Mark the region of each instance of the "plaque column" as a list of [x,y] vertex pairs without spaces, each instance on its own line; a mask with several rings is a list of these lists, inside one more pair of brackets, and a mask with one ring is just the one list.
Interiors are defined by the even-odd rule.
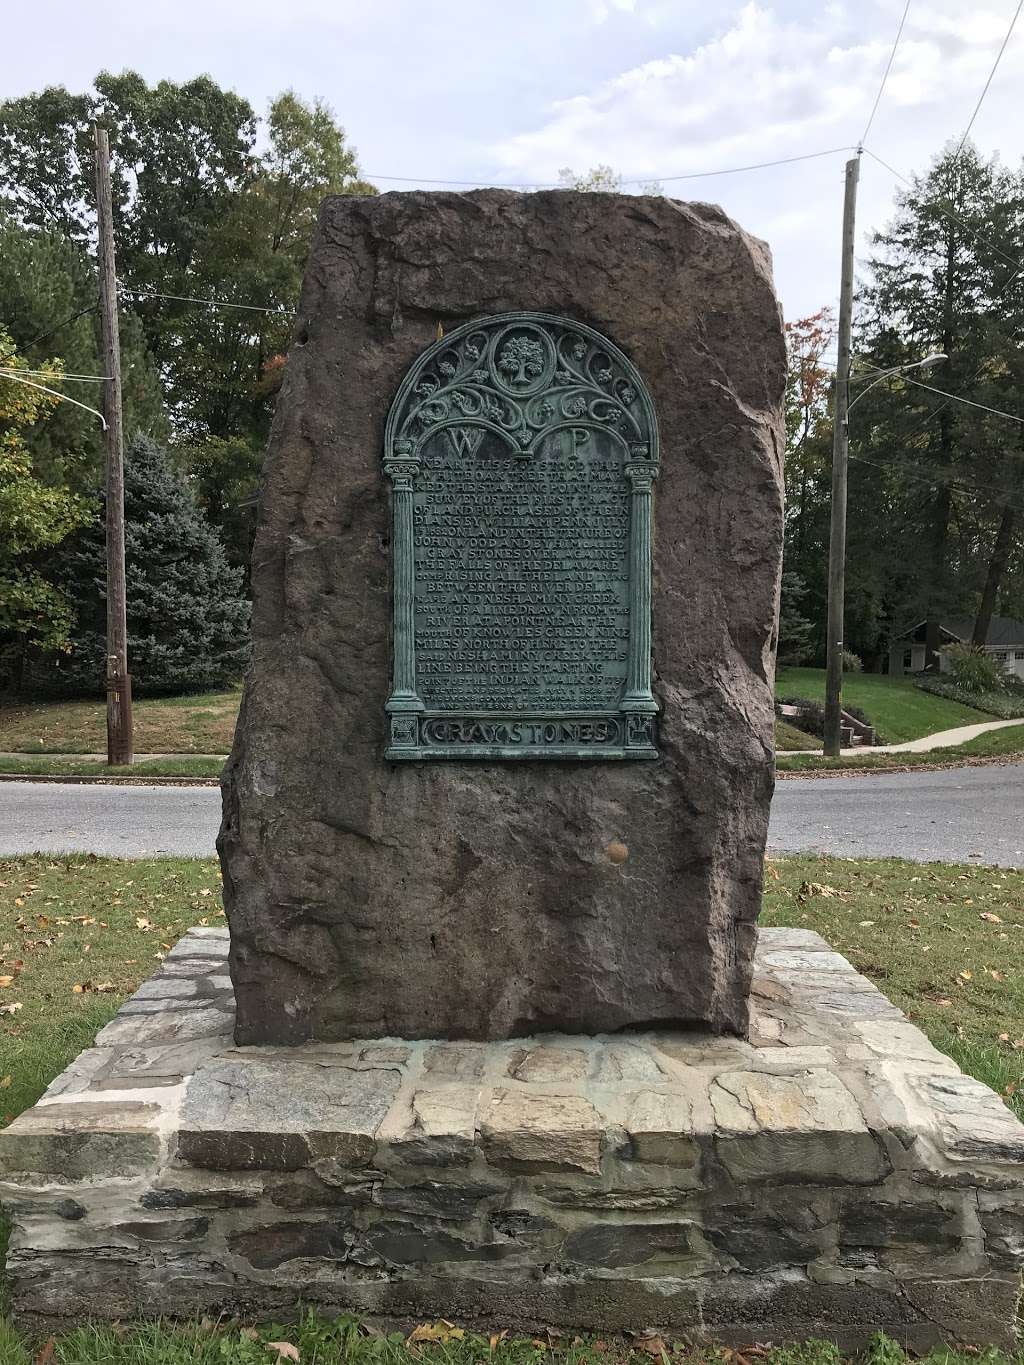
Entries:
[[418,724],[415,715],[425,709],[417,690],[415,647],[415,612],[414,579],[415,575],[413,494],[415,477],[420,464],[412,455],[412,443],[405,439],[394,443],[394,454],[385,458],[384,469],[392,483],[393,529],[393,671],[391,692],[385,708],[391,718],[387,756],[396,750],[406,751],[418,748]]
[[630,447],[631,458],[624,468],[631,485],[630,532],[630,618],[627,684],[620,706],[626,720],[626,747],[631,750],[653,750],[651,718],[659,709],[651,689],[651,617],[652,611],[651,564],[652,484],[658,468],[650,459],[647,445],[635,444]]

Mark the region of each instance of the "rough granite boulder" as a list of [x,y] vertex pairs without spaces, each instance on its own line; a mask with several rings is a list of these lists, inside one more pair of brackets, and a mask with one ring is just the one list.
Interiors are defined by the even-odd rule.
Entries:
[[[254,650],[232,754],[225,772],[221,851],[240,1044],[379,1037],[492,1039],[550,1031],[596,1033],[636,1026],[696,1025],[744,1035],[773,771],[773,661],[782,536],[782,408],[786,352],[767,250],[713,206],[622,195],[483,191],[330,198],[322,208],[269,449],[252,569]],[[655,761],[386,761],[390,669],[391,517],[382,461],[385,417],[408,369],[439,334],[471,319],[522,310],[577,319],[612,340],[636,366],[652,397],[662,440],[653,522],[653,692],[660,705]]]

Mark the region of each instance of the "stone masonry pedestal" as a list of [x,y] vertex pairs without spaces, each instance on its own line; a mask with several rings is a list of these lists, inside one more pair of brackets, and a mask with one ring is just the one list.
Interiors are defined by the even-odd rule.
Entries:
[[824,1337],[854,1348],[879,1328],[913,1347],[963,1340],[1012,1346],[1024,1243],[1024,1129],[997,1096],[936,1051],[886,998],[809,930],[763,930],[757,951],[751,1041],[666,1031],[589,1037],[558,1036],[485,1043],[380,1040],[276,1048],[234,1047],[226,931],[191,930],[82,1056],[0,1138],[0,1198],[15,1227],[7,1264],[16,1315],[26,1322],[217,1313],[282,1316],[304,1304],[400,1319],[444,1317],[469,1324],[607,1332],[654,1326],[690,1339],[738,1343]]

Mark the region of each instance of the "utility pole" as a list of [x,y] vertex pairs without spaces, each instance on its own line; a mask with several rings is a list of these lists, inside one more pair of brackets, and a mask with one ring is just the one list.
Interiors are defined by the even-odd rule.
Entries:
[[105,678],[107,729],[107,764],[126,765],[133,763],[133,737],[131,679],[128,671],[127,650],[122,394],[117,291],[108,134],[97,122],[95,126],[99,275],[103,374],[108,377],[104,384],[106,509],[105,516],[107,575],[106,585],[107,637]]
[[842,238],[841,283],[838,329],[838,362],[835,385],[831,512],[829,558],[825,711],[824,722],[824,754],[837,757],[841,744],[841,701],[843,654],[849,426],[848,421],[850,378],[856,199],[861,156],[859,148],[857,155],[846,163]]

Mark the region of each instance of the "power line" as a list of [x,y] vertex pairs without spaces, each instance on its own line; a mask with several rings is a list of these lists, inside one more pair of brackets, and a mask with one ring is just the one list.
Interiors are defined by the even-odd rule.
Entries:
[[45,378],[49,378],[54,382],[60,382],[66,380],[78,382],[105,382],[109,381],[109,376],[73,374],[48,370],[38,370],[20,367],[0,367],[0,374],[9,375],[28,375]]
[[[895,470],[904,477],[923,483],[930,487],[937,484],[967,492],[987,492],[995,494],[1000,499],[1000,504],[1012,506],[1017,510],[1024,511],[1024,506],[1008,501],[1005,496],[1005,488],[995,485],[979,484],[973,481],[951,476],[934,466],[923,466],[919,464],[909,468],[902,462],[878,460],[851,453],[850,459],[881,469],[890,469]],[[923,469],[932,471],[929,476],[916,472]]]
[[296,310],[235,303],[213,299],[173,295],[147,289],[143,290],[130,288],[119,282],[120,292],[137,297],[146,297],[204,305],[210,307],[259,312],[284,316],[297,316]]
[[98,309],[98,302],[78,311],[52,328],[34,338],[25,345],[26,350],[46,339],[86,314],[94,312]]
[[955,154],[955,159],[959,157],[967,140],[977,116],[980,110],[1013,32],[1018,19],[1024,6],[1024,0],[1018,0],[1018,4],[1010,23],[991,70]]
[[875,101],[860,140],[861,144],[865,142],[871,127],[885,88],[901,38],[910,5],[910,0],[906,0],[904,10]]
[[[815,159],[856,149],[849,145],[764,162],[707,171],[685,173],[668,176],[658,175],[621,179],[617,182],[622,185],[641,185],[651,183],[665,183],[735,174]],[[419,177],[384,175],[367,172],[368,179],[393,182],[471,188],[500,188],[533,190],[544,188],[564,188],[561,181],[494,182],[431,179]]]
[[1010,420],[1024,425],[1024,417],[1008,413],[945,391],[919,381],[902,376],[906,382],[915,386],[943,396],[948,400],[955,401]]
[[[1019,269],[1018,274],[1024,267],[1021,262],[1010,256],[977,229],[970,225],[938,201],[932,201],[935,208],[988,246],[1005,260]],[[912,188],[916,188],[915,182],[885,161],[867,146],[862,149],[879,164],[897,178]],[[1011,277],[1001,288],[1005,289],[1015,276]]]
[[107,423],[102,413],[97,410],[54,389],[24,378],[19,374],[8,373],[2,376],[12,382],[18,382],[32,388],[51,395],[57,398],[61,401],[70,403],[98,417],[104,430],[107,431]]

